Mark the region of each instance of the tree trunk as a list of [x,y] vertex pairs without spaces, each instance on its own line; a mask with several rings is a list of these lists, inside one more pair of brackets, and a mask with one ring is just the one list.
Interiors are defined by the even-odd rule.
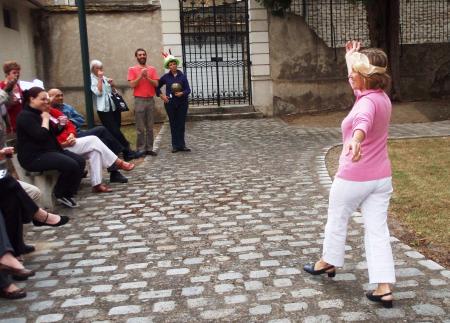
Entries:
[[400,13],[399,0],[370,0],[365,1],[367,12],[367,18],[369,30],[369,35],[372,47],[377,47],[382,49],[387,53],[389,61],[388,69],[392,79],[392,87],[390,95],[393,100],[400,100],[400,44],[399,38],[400,32]]

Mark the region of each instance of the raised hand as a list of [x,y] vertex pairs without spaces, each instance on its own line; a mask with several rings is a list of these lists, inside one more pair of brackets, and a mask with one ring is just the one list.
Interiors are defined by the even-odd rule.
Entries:
[[361,42],[353,40],[351,41],[347,41],[346,45],[345,46],[346,52],[346,56],[359,51],[361,47]]
[[352,71],[352,65],[350,57],[352,54],[359,51],[361,47],[361,43],[358,41],[353,40],[351,41],[347,41],[346,45],[345,46],[346,52],[345,56],[347,68],[348,75],[349,77]]

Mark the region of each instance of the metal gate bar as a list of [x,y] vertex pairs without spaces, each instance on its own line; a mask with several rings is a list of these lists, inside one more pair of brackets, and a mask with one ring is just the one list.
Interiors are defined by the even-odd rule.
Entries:
[[183,56],[183,66],[191,85],[192,91],[190,102],[195,105],[214,105],[251,104],[249,43],[248,4],[247,0],[180,0],[180,13]]

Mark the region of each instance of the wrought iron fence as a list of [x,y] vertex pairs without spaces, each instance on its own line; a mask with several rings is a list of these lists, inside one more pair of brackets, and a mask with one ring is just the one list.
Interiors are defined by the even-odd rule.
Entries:
[[435,43],[450,42],[450,0],[400,0],[400,17],[401,35],[400,39],[402,44]]
[[[306,22],[325,42],[328,46],[334,48],[343,47],[347,39],[358,39],[366,46],[370,45],[369,33],[366,16],[366,9],[362,1],[348,0],[293,0],[290,11],[295,14],[303,16]],[[450,42],[450,0],[400,0],[400,44],[435,43]]]
[[292,0],[291,12],[303,16],[306,22],[327,45],[334,48],[344,47],[347,40],[352,39],[359,39],[365,47],[370,44],[369,33],[366,17],[366,11],[364,5],[361,1],[341,0]]

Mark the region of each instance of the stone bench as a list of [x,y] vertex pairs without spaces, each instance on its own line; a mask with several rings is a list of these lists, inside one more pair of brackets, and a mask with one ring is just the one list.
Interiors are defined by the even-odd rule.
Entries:
[[16,154],[14,154],[12,159],[12,163],[18,176],[20,180],[24,181],[37,187],[40,189],[41,193],[39,204],[42,208],[53,210],[55,206],[55,199],[53,194],[53,190],[60,172],[56,171],[30,172],[22,168],[19,163]]

